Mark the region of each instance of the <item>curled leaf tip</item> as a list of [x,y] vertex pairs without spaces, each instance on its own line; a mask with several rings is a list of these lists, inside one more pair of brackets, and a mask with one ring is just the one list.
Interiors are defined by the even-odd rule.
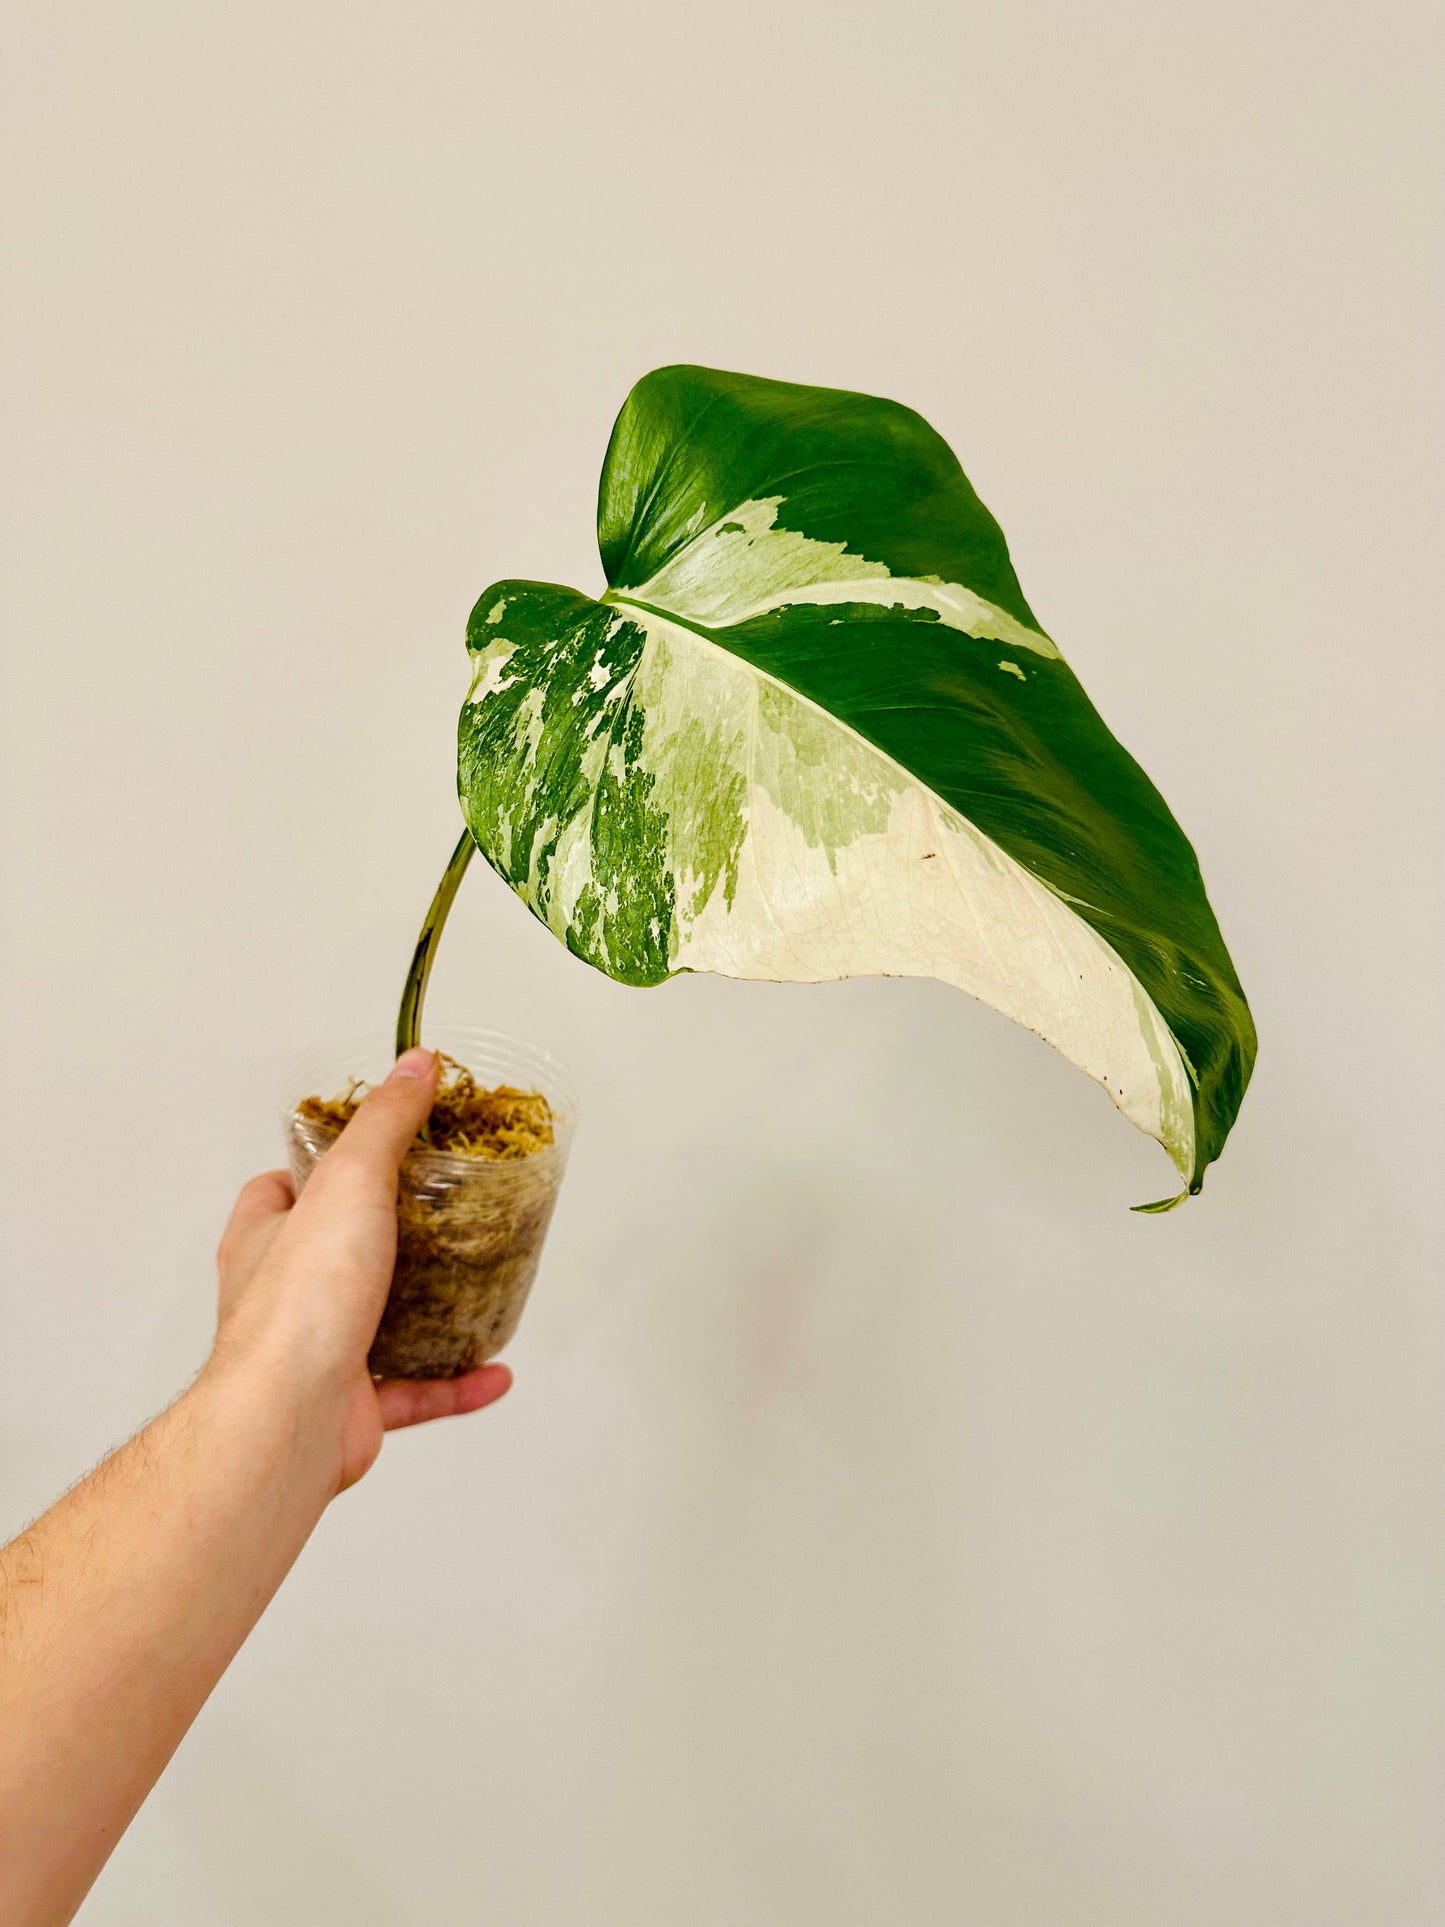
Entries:
[[1139,1214],[1158,1215],[1171,1211],[1181,1204],[1192,1194],[1188,1188],[1175,1195],[1165,1199],[1133,1206],[1131,1210]]

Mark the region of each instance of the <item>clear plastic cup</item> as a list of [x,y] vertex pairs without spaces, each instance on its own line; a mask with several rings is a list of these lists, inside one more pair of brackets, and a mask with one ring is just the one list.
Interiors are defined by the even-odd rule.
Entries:
[[[494,1357],[514,1334],[535,1275],[562,1179],[578,1112],[576,1094],[561,1067],[546,1053],[518,1039],[485,1029],[432,1024],[422,1040],[465,1066],[485,1089],[502,1084],[543,1093],[553,1111],[554,1143],[523,1158],[497,1160],[412,1148],[401,1165],[398,1202],[398,1252],[391,1290],[368,1362],[376,1377],[452,1377]],[[296,1107],[309,1094],[330,1099],[344,1093],[353,1077],[380,1083],[394,1062],[393,1034],[380,1028],[320,1048],[297,1065],[284,1090],[282,1123],[292,1175],[299,1191],[339,1132],[299,1117]]]

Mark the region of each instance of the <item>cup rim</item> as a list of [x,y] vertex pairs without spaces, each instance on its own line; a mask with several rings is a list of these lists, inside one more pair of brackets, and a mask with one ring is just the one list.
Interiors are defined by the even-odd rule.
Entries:
[[[501,1177],[565,1163],[581,1112],[576,1090],[563,1064],[549,1051],[517,1035],[492,1027],[442,1019],[423,1025],[423,1041],[429,1048],[441,1048],[465,1064],[464,1049],[482,1044],[510,1047],[535,1064],[537,1085],[553,1110],[554,1143],[518,1159],[486,1159],[419,1146],[409,1148],[404,1162],[438,1170]],[[382,1049],[390,1056],[395,1037],[390,1025],[375,1025],[320,1041],[291,1061],[291,1069],[284,1083],[279,1110],[283,1132],[288,1134],[296,1119],[295,1100],[313,1065],[319,1070],[328,1059],[343,1059],[352,1052],[359,1058]],[[462,1047],[452,1051],[449,1039]]]

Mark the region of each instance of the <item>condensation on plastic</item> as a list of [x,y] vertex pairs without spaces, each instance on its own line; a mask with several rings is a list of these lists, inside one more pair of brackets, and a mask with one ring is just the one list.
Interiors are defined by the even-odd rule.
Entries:
[[[497,1354],[514,1334],[535,1275],[577,1122],[577,1098],[561,1067],[547,1054],[503,1033],[437,1024],[426,1028],[424,1042],[465,1064],[484,1088],[503,1084],[544,1093],[553,1111],[555,1143],[522,1159],[490,1160],[414,1148],[401,1164],[398,1203],[398,1254],[391,1289],[368,1363],[376,1377],[456,1377]],[[353,1077],[380,1083],[391,1066],[392,1034],[374,1030],[328,1046],[298,1064],[283,1093],[283,1126],[291,1172],[299,1192],[338,1133],[300,1118],[295,1107],[308,1094],[330,1099],[344,1093]]]

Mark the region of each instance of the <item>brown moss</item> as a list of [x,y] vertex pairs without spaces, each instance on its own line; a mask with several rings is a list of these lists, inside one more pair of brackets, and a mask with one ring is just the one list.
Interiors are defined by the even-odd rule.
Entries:
[[[554,1143],[552,1108],[543,1094],[503,1085],[484,1090],[469,1070],[445,1053],[439,1053],[443,1076],[428,1120],[416,1143],[447,1154],[494,1160],[513,1160],[526,1157]],[[353,1117],[370,1087],[364,1080],[353,1079],[344,1094],[335,1098],[305,1097],[295,1106],[298,1116],[311,1124],[338,1131]]]
[[[443,1075],[433,1110],[415,1148],[447,1154],[458,1161],[447,1165],[408,1155],[399,1172],[396,1259],[391,1291],[369,1356],[376,1377],[447,1377],[469,1370],[501,1349],[514,1331],[535,1273],[562,1175],[553,1157],[534,1156],[555,1144],[554,1117],[545,1096],[504,1085],[485,1090],[462,1064],[442,1054]],[[292,1173],[302,1185],[364,1100],[368,1085],[355,1079],[339,1098],[306,1097],[297,1104],[287,1127]]]

